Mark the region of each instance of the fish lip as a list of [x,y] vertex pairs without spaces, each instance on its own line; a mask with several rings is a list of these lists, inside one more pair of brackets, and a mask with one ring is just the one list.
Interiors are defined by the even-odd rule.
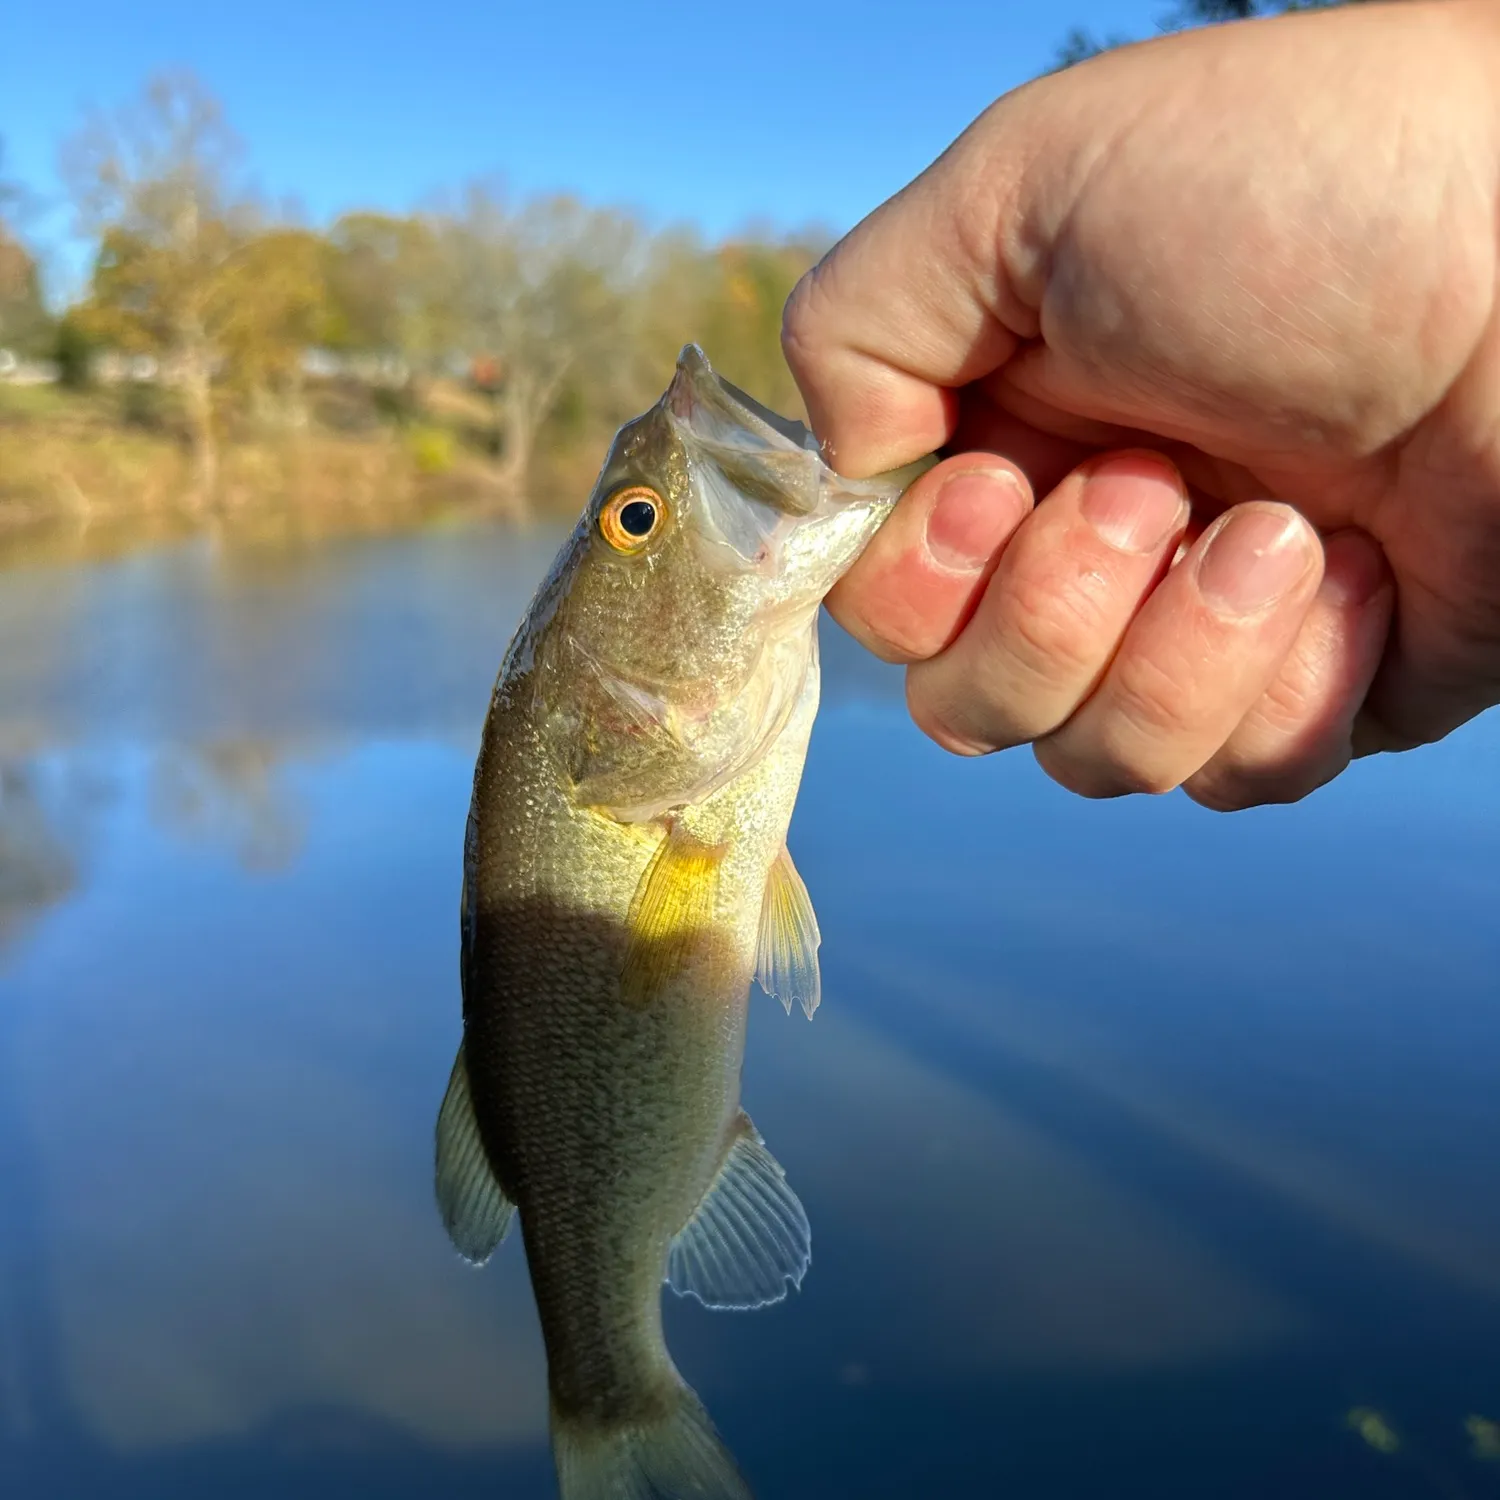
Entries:
[[689,343],[680,351],[674,376],[665,397],[670,414],[691,429],[691,409],[686,405],[693,396],[718,409],[732,421],[760,437],[768,447],[809,452],[821,460],[821,450],[814,435],[802,421],[781,416],[714,371],[703,350],[697,344]]
[[[809,493],[798,494],[796,485],[780,488],[778,509],[789,517],[798,519],[851,506],[892,503],[911,481],[937,461],[933,454],[897,470],[858,479],[840,475],[828,462],[814,433],[801,421],[781,416],[715,372],[700,346],[689,343],[679,353],[675,374],[660,403],[678,436],[691,450],[696,448],[714,460],[746,463],[757,454],[806,461]],[[726,434],[710,431],[698,415],[703,412],[725,424]],[[734,434],[747,434],[754,442],[734,441]]]
[[694,546],[703,564],[716,571],[772,573],[780,569],[783,546],[803,525],[888,506],[897,496],[888,476],[862,481],[843,479],[827,464],[812,433],[802,422],[781,417],[715,373],[701,349],[691,343],[682,349],[673,379],[658,406],[681,448],[691,500],[683,507]]

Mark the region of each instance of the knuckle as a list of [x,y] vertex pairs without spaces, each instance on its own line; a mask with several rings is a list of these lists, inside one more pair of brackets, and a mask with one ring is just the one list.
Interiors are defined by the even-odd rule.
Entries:
[[820,328],[825,321],[827,264],[825,259],[806,271],[797,282],[783,309],[781,332],[781,345],[784,357],[794,373],[800,375],[811,371],[818,362],[818,351],[821,345]]
[[1192,710],[1192,694],[1189,686],[1171,667],[1148,656],[1126,654],[1118,661],[1112,673],[1109,688],[1109,713],[1130,727],[1135,737],[1154,743],[1173,742],[1183,734],[1190,722]]
[[1388,723],[1368,703],[1356,713],[1351,735],[1353,757],[1357,758],[1384,753],[1401,753],[1415,749],[1430,741],[1415,738],[1399,732]]
[[1314,663],[1301,651],[1293,650],[1250,713],[1256,723],[1271,733],[1286,736],[1306,733],[1308,725],[1326,710],[1327,683],[1320,677]]
[[916,667],[906,672],[906,710],[920,731],[945,749],[964,756],[986,755],[1024,742],[1030,737],[1011,725],[1002,707],[970,692],[967,684],[956,694],[949,674],[936,662],[937,671]]
[[1125,769],[1126,793],[1154,796],[1164,796],[1178,789],[1183,783],[1183,775],[1166,767],[1154,768],[1130,767]]
[[1268,798],[1250,789],[1240,778],[1218,774],[1209,775],[1201,774],[1182,784],[1185,794],[1194,802],[1210,811],[1225,813],[1241,811],[1282,799]]
[[919,730],[938,745],[954,754],[970,757],[985,754],[1004,747],[1008,742],[987,734],[976,734],[970,725],[963,722],[964,716],[953,712],[955,704],[947,695],[934,691],[925,674],[907,673],[906,694],[908,713]]
[[876,624],[867,617],[861,620],[858,630],[854,632],[872,653],[887,663],[906,665],[928,659],[941,643],[935,643],[919,621],[901,616],[888,616]]
[[1034,753],[1039,765],[1049,777],[1067,790],[1089,799],[1106,799],[1132,795],[1163,795],[1176,789],[1183,779],[1164,767],[1155,767],[1138,761],[1109,746],[1098,747],[1087,753],[1070,744],[1066,736],[1053,736],[1035,743]]
[[1210,810],[1221,812],[1240,811],[1263,806],[1292,804],[1304,799],[1339,776],[1352,761],[1352,745],[1347,735],[1339,744],[1312,755],[1274,761],[1248,762],[1222,753],[1184,783],[1184,792],[1195,802]]
[[1113,797],[1136,794],[1162,795],[1175,789],[1202,767],[1203,759],[1190,726],[1191,694],[1181,679],[1168,668],[1146,656],[1121,658],[1113,669],[1105,688],[1075,717],[1037,746],[1038,759],[1047,774],[1069,789],[1088,797]]
[[1005,582],[1000,606],[987,622],[988,648],[1004,651],[1030,674],[1048,681],[1091,679],[1114,642],[1100,643],[1104,622],[1100,602],[1090,590],[1071,580],[1043,572],[1028,574],[1019,571]]
[[[887,586],[866,587],[861,568],[857,563],[856,570],[841,580],[825,602],[835,621],[874,655],[886,662],[906,665],[925,660],[934,655],[944,644],[932,622],[908,601]],[[869,568],[868,554],[860,563]]]
[[1050,591],[1045,579],[1027,578],[1017,586],[992,587],[953,645],[932,638],[933,625],[910,610],[884,613],[878,631],[888,652],[903,653],[905,661],[928,664],[909,680],[908,701],[914,720],[939,744],[1000,749],[1028,742],[1059,728],[1084,695],[1107,657],[1108,647],[1092,646],[1085,605],[1070,603],[1062,586]]
[[884,660],[911,664],[930,659],[945,644],[941,627],[920,609],[904,601],[893,600],[890,607],[866,610],[863,623],[874,643],[873,648]]
[[1048,777],[1069,792],[1088,799],[1103,799],[1124,795],[1124,789],[1118,788],[1106,778],[1101,776],[1097,766],[1081,762],[1062,750],[1053,739],[1036,741],[1032,747],[1035,760]]
[[1152,765],[1120,758],[1112,762],[1111,769],[1115,779],[1115,795],[1134,795],[1163,796],[1175,790],[1183,784],[1184,776],[1181,770],[1165,765]]
[[1001,199],[1003,189],[987,153],[960,148],[950,160],[955,176],[954,189],[938,198],[939,215],[934,228],[950,251],[950,263],[993,275],[996,259],[996,226],[1003,221]]

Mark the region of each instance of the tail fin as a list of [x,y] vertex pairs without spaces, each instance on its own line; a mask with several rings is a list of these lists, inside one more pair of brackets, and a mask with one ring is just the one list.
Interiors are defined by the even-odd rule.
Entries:
[[673,1408],[666,1416],[650,1421],[608,1427],[572,1421],[552,1409],[552,1436],[561,1500],[754,1500],[750,1490],[698,1399],[686,1385],[679,1383]]

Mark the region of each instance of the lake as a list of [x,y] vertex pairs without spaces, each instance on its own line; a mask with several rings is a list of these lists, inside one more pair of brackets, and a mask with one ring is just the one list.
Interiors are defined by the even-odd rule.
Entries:
[[[809,1210],[815,1259],[802,1291],[769,1311],[719,1315],[667,1296],[671,1347],[762,1499],[959,1496],[1038,1500],[1500,1496],[1500,1348],[1500,717],[1419,754],[1364,764],[1302,806],[1221,817],[1173,797],[1088,805],[1051,786],[1024,752],[962,762],[928,744],[903,715],[900,678],[824,624],[826,691],[790,842],[822,920],[824,1003],[813,1024],[753,995],[745,1101]],[[113,560],[16,564],[0,575],[0,1495],[102,1499],[553,1496],[540,1342],[518,1237],[479,1272],[451,1252],[431,1202],[431,1129],[460,1032],[456,964],[460,852],[474,751],[494,671],[557,536],[475,528],[289,547],[189,540]]]

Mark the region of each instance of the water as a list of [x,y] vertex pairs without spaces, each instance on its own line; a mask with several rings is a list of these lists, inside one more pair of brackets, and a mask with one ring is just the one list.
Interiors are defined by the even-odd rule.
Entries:
[[[1053,789],[1022,754],[961,763],[930,747],[902,716],[899,678],[825,627],[828,685],[791,841],[824,927],[825,1005],[812,1025],[754,997],[745,1099],[813,1218],[815,1261],[802,1294],[757,1315],[711,1314],[668,1298],[671,1345],[765,1500],[811,1497],[1500,1497],[1500,1464],[1479,1455],[1465,1420],[1500,1417],[1500,723],[1492,718],[1420,756],[1364,765],[1306,806],[1222,819],[1175,798],[1090,806]],[[541,1352],[518,1243],[475,1273],[449,1251],[430,1202],[430,1129],[459,1032],[455,963],[459,847],[479,722],[502,646],[555,539],[458,532],[285,551],[189,543],[117,561],[12,568],[0,590],[0,1494],[33,1497],[550,1497]],[[1400,1442],[1382,1453],[1348,1425],[1351,1408],[1377,1410]]]

